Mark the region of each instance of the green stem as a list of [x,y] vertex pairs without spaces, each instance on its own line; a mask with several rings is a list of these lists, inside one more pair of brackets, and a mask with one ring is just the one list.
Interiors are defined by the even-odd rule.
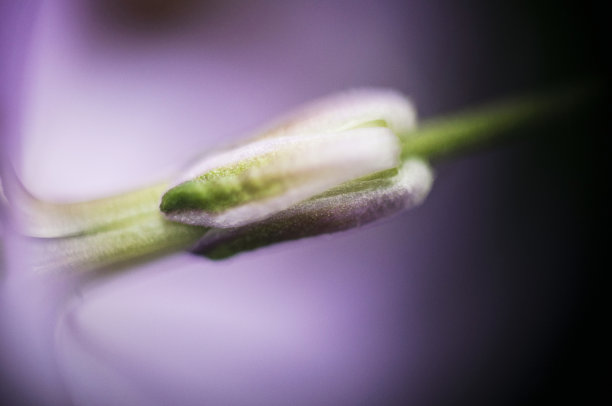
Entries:
[[139,189],[107,198],[78,203],[60,204],[40,200],[30,195],[21,185],[17,185],[17,196],[11,200],[19,202],[21,229],[29,236],[45,238],[64,237],[93,234],[116,228],[119,223],[128,222],[142,215],[159,212],[159,199],[167,187],[166,181],[153,186]]
[[32,265],[38,270],[45,271],[58,269],[85,270],[105,268],[130,262],[143,261],[162,255],[187,249],[203,236],[207,229],[168,221],[159,212],[142,214],[121,222],[104,230],[77,236],[45,239],[36,239],[34,245],[35,253],[34,257],[37,262]]
[[[185,249],[196,242],[209,229],[171,222],[165,219],[159,209],[160,199],[168,184],[161,183],[152,187],[97,201],[66,205],[42,202],[33,198],[22,188],[22,197],[16,201],[26,202],[21,209],[25,234],[36,237],[36,248],[45,251],[34,257],[45,259],[38,267],[45,269],[65,268],[86,269],[106,267]],[[585,100],[585,88],[580,89],[514,99],[446,117],[427,121],[412,132],[400,135],[402,142],[402,159],[416,156],[430,160],[437,160],[488,144],[511,134],[533,122],[554,119]]]
[[206,228],[191,226],[166,220],[158,209],[161,196],[169,185],[164,182],[154,186],[140,189],[112,197],[87,202],[70,204],[57,204],[38,200],[29,195],[22,187],[18,187],[20,216],[20,227],[27,236],[33,237],[35,268],[44,271],[58,269],[72,269],[79,270],[98,269],[132,261],[142,260],[176,251],[184,250],[194,243],[206,232]]
[[402,158],[417,156],[430,160],[437,160],[462,153],[475,148],[482,147],[517,133],[516,131],[531,124],[559,118],[565,113],[572,111],[575,107],[587,100],[587,96],[592,93],[592,89],[588,87],[574,87],[551,93],[547,93],[518,98],[510,99],[504,102],[474,109],[442,118],[430,119],[419,126],[415,131],[399,135],[402,139]]

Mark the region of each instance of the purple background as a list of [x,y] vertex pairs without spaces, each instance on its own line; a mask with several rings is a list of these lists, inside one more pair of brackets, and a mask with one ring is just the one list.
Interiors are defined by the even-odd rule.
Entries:
[[[28,248],[3,226],[3,265],[0,269],[0,399],[7,403],[43,405],[196,404],[228,405],[513,404],[553,397],[584,402],[595,396],[603,379],[594,369],[599,350],[594,312],[598,304],[596,255],[603,244],[592,236],[605,203],[601,199],[607,176],[601,124],[596,110],[588,116],[527,132],[515,143],[437,165],[437,180],[424,206],[364,229],[275,246],[219,263],[181,253],[104,280],[33,276],[23,263]],[[2,3],[0,21],[2,28],[2,166],[13,160],[28,187],[42,198],[65,201],[100,197],[157,180],[200,151],[230,140],[305,101],[337,90],[360,86],[392,86],[412,96],[423,118],[515,94],[592,77],[603,71],[602,16],[585,4],[578,8],[556,2],[517,2],[493,6],[483,2],[378,1],[200,2],[123,1],[81,2],[67,1]]]

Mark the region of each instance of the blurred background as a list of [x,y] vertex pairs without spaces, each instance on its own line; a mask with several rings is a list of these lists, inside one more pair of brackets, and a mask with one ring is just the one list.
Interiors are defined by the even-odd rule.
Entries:
[[[509,404],[561,400],[588,403],[603,395],[600,274],[606,270],[604,243],[595,233],[605,229],[610,149],[604,103],[594,103],[587,111],[516,134],[517,141],[436,165],[436,182],[423,206],[372,226],[340,234],[287,243],[217,262],[182,253],[99,280],[63,275],[33,275],[23,261],[27,250],[6,225],[1,227],[0,272],[0,403],[15,405],[392,405]],[[263,1],[59,0],[0,2],[0,160],[4,171],[11,162],[33,194],[52,201],[74,201],[102,197],[157,181],[206,149],[235,140],[250,130],[304,102],[343,89],[366,86],[393,87],[413,97],[421,120],[531,91],[585,82],[595,83],[603,95],[608,43],[603,9],[587,2],[541,1],[488,2],[484,1]]]

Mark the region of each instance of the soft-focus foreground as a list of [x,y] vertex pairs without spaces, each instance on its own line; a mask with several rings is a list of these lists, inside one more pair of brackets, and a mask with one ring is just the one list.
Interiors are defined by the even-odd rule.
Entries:
[[[528,400],[592,402],[599,377],[591,360],[602,358],[592,332],[600,327],[587,316],[594,308],[593,261],[602,243],[590,235],[602,205],[599,190],[608,157],[597,136],[596,111],[586,119],[525,133],[522,142],[437,167],[436,183],[425,205],[360,231],[284,244],[218,262],[183,253],[135,267],[128,272],[102,275],[40,275],[27,266],[35,254],[3,221],[0,278],[0,403],[15,405],[190,405],[521,404]],[[344,89],[371,86],[397,89],[418,101],[419,116],[429,117],[594,73],[601,69],[594,14],[567,2],[447,5],[423,1],[293,2],[94,1],[61,0],[50,2],[1,2],[1,165],[11,159],[29,190],[46,201],[77,202],[108,196],[157,182],[199,151],[238,141],[241,134],[309,100]]]

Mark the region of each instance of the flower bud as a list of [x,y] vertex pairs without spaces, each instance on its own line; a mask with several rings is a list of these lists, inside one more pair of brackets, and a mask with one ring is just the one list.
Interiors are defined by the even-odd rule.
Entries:
[[282,119],[276,124],[258,134],[250,142],[206,156],[187,169],[179,178],[175,186],[167,191],[162,198],[160,209],[171,220],[188,224],[222,228],[242,226],[265,219],[298,203],[352,180],[397,167],[400,163],[399,158],[401,147],[397,134],[407,132],[414,124],[414,109],[406,98],[392,91],[380,90],[360,90],[332,96],[311,104]]
[[432,173],[428,165],[419,159],[411,159],[404,163],[399,169],[395,168],[346,183],[277,213],[267,219],[240,227],[209,230],[194,247],[193,252],[214,259],[223,259],[244,251],[247,251],[279,242],[345,230],[365,224],[417,205],[423,201],[430,189],[433,179]]

